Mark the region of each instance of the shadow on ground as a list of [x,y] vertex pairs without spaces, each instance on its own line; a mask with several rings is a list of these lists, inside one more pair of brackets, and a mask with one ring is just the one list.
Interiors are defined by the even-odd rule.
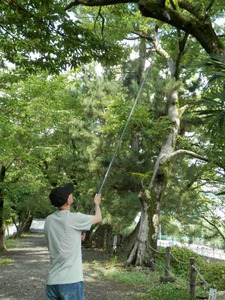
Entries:
[[[12,264],[0,268],[0,299],[5,300],[45,300],[45,287],[47,274],[49,266],[49,259],[48,252],[43,234],[33,234],[21,239],[20,243],[20,248],[11,249],[6,252],[4,256],[12,260]],[[85,268],[84,274],[85,300],[113,300],[117,299],[126,300],[133,300],[138,299],[133,296],[132,286],[116,283],[109,280],[97,279],[93,274],[94,270]],[[90,262],[94,260],[107,260],[107,255],[99,251],[95,251],[83,248],[83,262]]]

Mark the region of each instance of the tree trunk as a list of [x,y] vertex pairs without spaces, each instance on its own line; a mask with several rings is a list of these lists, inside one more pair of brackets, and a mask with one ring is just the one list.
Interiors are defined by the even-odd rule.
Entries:
[[25,233],[29,232],[33,219],[33,217],[30,213],[27,219],[23,225],[23,233]]
[[0,191],[0,252],[5,250],[6,249],[5,244],[5,222],[3,214],[4,202],[3,194],[2,193],[1,188]]
[[153,266],[150,261],[155,261],[155,257],[157,246],[157,240],[159,227],[160,205],[164,190],[165,189],[170,171],[170,163],[169,159],[174,151],[175,143],[180,123],[178,107],[178,92],[173,90],[168,100],[168,114],[171,118],[173,126],[169,135],[164,142],[157,159],[155,163],[153,175],[149,187],[141,193],[142,209],[141,222],[137,240],[131,253],[127,261],[128,264]]
[[148,205],[147,203],[145,200],[141,201],[142,207],[141,213],[140,224],[136,241],[131,251],[127,260],[127,264],[129,265],[131,264],[137,266],[148,265],[149,263],[149,257],[148,236],[149,231],[148,220]]
[[[5,244],[5,226],[4,211],[4,196],[3,189],[0,185],[0,252],[5,250],[6,249]],[[2,166],[0,172],[0,183],[2,183],[4,182],[4,178],[5,176],[6,170],[5,166]]]
[[[144,198],[139,200],[141,200],[141,215],[139,223],[135,230],[139,229],[138,230],[137,237],[129,254],[127,261],[128,265],[132,264],[137,266],[148,265],[149,252],[148,241],[149,226],[148,225],[148,211],[149,207],[147,203]],[[147,54],[146,39],[141,38],[139,49],[138,71],[136,77],[137,84],[140,86],[143,79],[143,75],[147,58]],[[140,152],[139,151],[139,136],[135,140],[133,136],[132,137],[131,149],[136,153]]]
[[[142,211],[140,227],[137,240],[133,248],[127,261],[129,264],[154,266],[155,257],[157,246],[157,241],[159,226],[160,207],[161,199],[163,195],[165,187],[166,187],[171,167],[171,159],[173,156],[176,140],[180,126],[181,110],[179,108],[178,87],[175,83],[175,81],[178,77],[178,73],[179,64],[175,61],[172,60],[168,53],[165,52],[160,46],[157,41],[153,39],[152,41],[156,50],[159,54],[164,56],[167,60],[168,67],[172,78],[174,78],[174,84],[167,96],[167,105],[168,109],[167,114],[171,121],[170,131],[161,148],[155,163],[152,177],[148,188],[144,190],[140,193],[142,204]],[[184,40],[183,47],[179,49],[180,51],[179,56],[183,54],[186,40],[188,36],[184,36]]]
[[15,221],[14,223],[16,226],[17,230],[16,234],[14,236],[15,238],[19,237],[24,233],[28,232],[30,228],[33,218],[33,217],[30,213],[30,211],[27,212],[27,213],[19,218],[20,219],[19,226],[18,224],[17,226]]

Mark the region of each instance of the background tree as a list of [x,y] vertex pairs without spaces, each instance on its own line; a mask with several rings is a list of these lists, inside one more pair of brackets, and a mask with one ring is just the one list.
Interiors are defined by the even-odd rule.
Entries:
[[[63,70],[93,61],[100,61],[103,63],[112,64],[116,61],[119,61],[124,55],[123,47],[119,44],[118,40],[113,39],[113,35],[103,37],[86,23],[86,18],[79,9],[76,13],[71,14],[66,11],[64,6],[65,2],[52,0],[40,5],[39,1],[34,1],[31,3],[21,0],[17,1],[2,1],[0,5],[1,11],[0,37],[1,51],[1,65],[5,65],[5,61],[10,62],[30,72],[36,72],[38,69],[47,70],[54,73],[58,73]],[[97,24],[99,19],[101,20],[101,14],[93,16]],[[89,15],[93,23],[93,17]]]
[[[40,7],[38,3],[28,4],[24,1],[16,2],[3,2],[4,7],[2,15],[4,21],[2,26],[3,48],[3,61],[8,60],[26,68],[30,71],[36,66],[50,69],[52,73],[57,65],[58,70],[70,65],[74,66],[88,61],[92,58],[113,63],[115,56],[119,57],[124,56],[124,52],[113,51],[121,48],[120,41],[131,32],[131,28],[127,25],[125,30],[114,30],[114,24],[124,24],[128,20],[128,13],[132,13],[132,28],[137,36],[141,36],[142,40],[150,37],[151,51],[161,52],[161,57],[156,61],[164,71],[158,78],[166,76],[169,70],[173,77],[177,80],[181,71],[181,77],[189,76],[188,71],[178,67],[184,63],[182,49],[186,41],[184,31],[194,36],[208,53],[224,53],[222,30],[214,28],[210,19],[219,17],[224,8],[219,4],[211,3],[210,7],[204,0],[199,4],[183,1],[173,2],[161,2],[151,1],[135,4],[113,6],[112,14],[108,8],[99,7],[101,9],[78,7],[73,8],[73,13],[69,15],[64,11],[83,2],[73,2],[64,9],[60,2],[52,2]],[[49,122],[48,126],[36,133],[36,137],[42,146],[33,147],[29,153],[39,161],[40,170],[47,180],[54,185],[63,179],[70,179],[76,184],[82,181],[82,177],[75,176],[75,171],[86,167],[96,169],[93,153],[90,148],[94,145],[95,149],[98,149],[99,124],[104,124],[106,105],[101,116],[95,115],[94,105],[84,96],[85,105],[75,102],[70,95],[79,90],[83,99],[83,93],[87,91],[88,85],[83,77],[82,88],[79,89],[77,83],[75,92],[65,96],[61,94],[64,104],[60,102],[57,108],[53,104],[54,110],[47,108],[47,115],[51,115],[54,120],[55,124]],[[169,99],[171,94],[176,97],[177,85],[167,77],[168,85],[154,96],[154,92],[147,94],[156,100],[149,102],[158,109],[150,111],[156,118],[165,117],[166,111],[166,102],[161,99]],[[122,153],[126,158],[122,170],[128,172],[133,171],[131,167],[127,168],[125,162],[132,158],[137,157],[143,150],[147,155],[147,150],[137,142],[147,143],[143,137],[144,133],[139,133],[140,128],[134,123],[132,137],[129,132],[125,147],[131,145],[133,157],[123,148]],[[124,200],[131,186],[137,187],[140,183],[140,173],[137,181],[130,180],[129,184],[125,185],[128,180],[125,175],[123,182],[118,184],[118,178],[113,176],[114,185],[116,193],[122,195],[121,190],[122,188]],[[179,89],[179,101],[186,105],[188,94]],[[126,80],[130,95],[133,93],[135,84],[129,84],[131,76],[127,76]],[[154,28],[158,29],[158,36],[160,43],[154,42],[154,38],[150,35]],[[159,20],[176,27],[178,31],[159,22],[152,26],[152,18]],[[149,235],[150,241],[154,235],[154,244],[156,240],[157,223]],[[192,52],[189,52],[189,57],[196,58],[197,54],[195,47],[191,44]],[[31,39],[31,33],[38,24],[37,39]],[[137,84],[141,78],[141,62],[136,73]],[[207,140],[206,138],[199,149],[205,155]],[[138,9],[149,18],[137,18]],[[68,128],[67,118],[72,114],[72,126]],[[87,120],[84,115],[92,117],[96,116],[97,122]],[[77,126],[82,133],[84,140],[78,141],[79,134]],[[161,181],[161,192],[167,180],[165,177]],[[70,35],[76,30],[76,43]],[[174,126],[176,122],[172,123],[168,130],[179,129]],[[104,1],[96,5],[108,5],[113,3]],[[157,156],[161,148],[160,140],[157,151],[153,154]],[[70,107],[75,104],[78,117]],[[181,128],[184,134],[187,124],[183,123]],[[8,166],[3,165],[3,179]],[[177,42],[179,52],[172,51]],[[151,114],[145,114],[143,109],[141,115],[151,118]],[[30,18],[31,14],[35,21],[31,25]],[[120,122],[124,120],[125,116],[121,114]],[[173,39],[168,39],[168,33],[172,35]],[[175,149],[171,139],[171,150]],[[19,136],[19,140],[25,141],[24,137]],[[176,145],[178,149],[186,144]],[[84,154],[84,149],[88,148],[89,152]],[[181,115],[176,113],[178,122]],[[37,99],[35,95],[31,95],[31,99]],[[174,142],[178,134],[174,132]],[[108,46],[115,44],[117,49]],[[173,152],[173,156],[182,152]],[[20,23],[22,16],[25,23]],[[164,66],[167,59],[168,68]],[[152,178],[157,174],[156,168]],[[143,31],[142,22],[146,25]],[[85,124],[89,126],[90,130],[86,129]],[[145,260],[145,249],[142,256]],[[145,170],[138,167],[139,172]],[[135,122],[141,122],[136,117]],[[166,175],[164,169],[161,175]],[[89,191],[94,191],[90,185]],[[150,213],[150,223],[153,218]],[[114,142],[112,137],[110,146]],[[37,103],[35,108],[40,109]],[[193,152],[190,146],[189,153]],[[56,61],[54,66],[52,58]],[[6,48],[6,43],[11,46]],[[28,48],[26,43],[31,43]],[[86,1],[84,5],[90,5]],[[93,40],[95,45],[91,47]],[[178,108],[174,106],[174,112]],[[29,137],[29,131],[25,136]],[[34,57],[33,48],[36,52]],[[23,165],[26,160],[22,159]],[[175,39],[178,35],[179,41]],[[190,43],[194,40],[190,38]],[[160,49],[159,45],[164,45]],[[92,49],[97,49],[95,53]],[[22,118],[17,123],[21,123]],[[153,153],[149,151],[149,156]],[[152,164],[152,159],[148,164]],[[86,190],[89,185],[85,185]],[[83,126],[79,127],[80,122]],[[92,146],[87,148],[88,144]],[[144,238],[147,241],[146,234]],[[92,1],[91,5],[95,5]],[[102,153],[103,149],[98,153]],[[143,161],[147,161],[146,157]]]

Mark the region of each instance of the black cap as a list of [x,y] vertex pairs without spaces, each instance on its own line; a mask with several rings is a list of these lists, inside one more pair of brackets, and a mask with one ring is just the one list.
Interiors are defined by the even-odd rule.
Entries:
[[67,200],[69,195],[74,191],[74,187],[72,183],[69,183],[62,186],[52,189],[49,195],[50,200],[53,206],[60,207],[65,204]]

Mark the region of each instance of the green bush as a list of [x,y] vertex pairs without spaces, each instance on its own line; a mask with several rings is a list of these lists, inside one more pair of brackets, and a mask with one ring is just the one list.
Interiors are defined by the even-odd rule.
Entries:
[[[171,252],[173,256],[172,256],[171,259],[171,266],[172,270],[176,275],[189,276],[190,270],[190,258],[195,258],[195,263],[196,267],[200,270],[202,270],[207,263],[197,254],[189,249],[177,247],[171,247]],[[176,261],[173,257],[174,256],[178,260],[181,262]],[[179,263],[182,262],[184,263]]]
[[[178,277],[181,276],[185,281],[189,281],[190,267],[190,258],[195,258],[195,265],[203,278],[210,286],[215,286],[217,290],[225,290],[225,262],[212,262],[208,263],[197,254],[189,249],[176,247],[171,247],[171,251],[172,255],[171,260],[171,270],[174,277]],[[204,283],[198,274],[196,280],[198,286]],[[173,256],[177,259],[184,263],[180,263],[173,258]]]
[[206,264],[203,275],[204,279],[212,286],[215,286],[217,290],[225,290],[225,263],[224,261],[222,262],[215,262]]

